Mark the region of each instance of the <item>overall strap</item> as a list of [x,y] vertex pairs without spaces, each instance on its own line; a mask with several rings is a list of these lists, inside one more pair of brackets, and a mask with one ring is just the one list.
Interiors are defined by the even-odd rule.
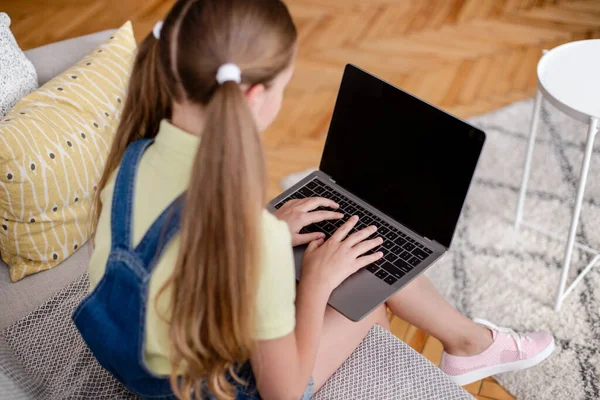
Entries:
[[132,245],[132,225],[134,194],[137,168],[143,154],[148,147],[153,143],[153,139],[140,139],[130,144],[123,155],[116,180],[114,188],[111,213],[111,248],[114,250],[119,248],[129,250]]
[[160,257],[166,246],[179,230],[181,225],[181,216],[183,211],[185,192],[178,197],[164,210],[147,231],[135,250],[135,252],[142,261],[144,266],[150,273],[155,263]]

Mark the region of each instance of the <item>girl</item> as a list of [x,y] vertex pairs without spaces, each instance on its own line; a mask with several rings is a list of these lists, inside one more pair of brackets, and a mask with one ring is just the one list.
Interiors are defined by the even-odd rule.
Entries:
[[[384,256],[381,252],[363,255],[382,243],[373,226],[348,236],[358,217],[352,217],[326,243],[320,234],[298,234],[304,226],[323,220],[343,217],[334,211],[312,211],[319,207],[338,208],[334,202],[320,198],[289,201],[274,216],[265,211],[265,166],[259,134],[276,118],[284,90],[292,75],[297,43],[296,29],[285,5],[279,0],[180,0],[139,48],[122,117],[95,199],[95,248],[89,269],[92,292],[74,313],[74,321],[99,362],[135,393],[147,398],[296,398],[308,399],[350,355],[374,324],[389,326],[384,305],[356,324],[326,306],[330,292],[351,274]],[[553,350],[553,338],[547,333],[522,335],[480,320],[478,324],[464,317],[443,300],[425,277],[420,277],[388,301],[386,306],[395,314],[440,339],[446,348],[441,368],[462,384],[499,372],[518,369],[538,363]],[[302,279],[296,288],[291,245],[310,243],[302,267]]]

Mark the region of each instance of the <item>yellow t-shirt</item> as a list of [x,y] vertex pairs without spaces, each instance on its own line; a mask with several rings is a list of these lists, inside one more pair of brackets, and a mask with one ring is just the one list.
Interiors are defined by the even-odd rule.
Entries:
[[[136,180],[134,201],[133,234],[134,246],[138,244],[149,227],[165,208],[187,188],[192,165],[200,139],[179,129],[164,119],[154,143],[145,152],[139,165]],[[262,219],[261,257],[257,303],[256,340],[268,340],[283,337],[291,332],[295,325],[295,288],[294,265],[290,234],[286,223],[281,221],[265,210]],[[170,353],[169,326],[159,315],[170,316],[170,295],[168,291],[159,298],[157,314],[155,297],[171,273],[177,258],[180,239],[177,235],[168,245],[152,273],[149,286],[145,332],[145,360],[149,369],[156,374],[169,375],[171,370],[169,360]],[[111,246],[110,226],[112,198],[116,172],[101,193],[103,207],[96,234],[94,251],[90,260],[89,271],[91,290],[97,285],[104,273]]]

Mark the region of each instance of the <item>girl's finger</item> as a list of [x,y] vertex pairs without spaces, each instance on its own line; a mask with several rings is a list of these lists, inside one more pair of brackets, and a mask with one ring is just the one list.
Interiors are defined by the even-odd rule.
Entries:
[[295,199],[289,199],[291,200],[287,200],[279,209],[280,210],[286,208],[286,209],[291,207],[299,200]]
[[350,231],[356,224],[358,221],[358,216],[352,216],[350,219],[339,228],[337,230],[332,236],[331,239],[332,239],[339,242],[343,241]]
[[294,245],[301,245],[309,243],[316,240],[322,239],[326,238],[324,233],[316,232],[318,233],[298,234],[294,235]]
[[380,259],[383,257],[383,252],[377,252],[370,255],[360,257],[356,259],[357,263],[355,264],[356,268],[356,271],[367,266],[367,265],[371,264]]
[[303,226],[307,226],[315,223],[327,220],[333,220],[343,218],[344,214],[331,211],[315,211],[311,212],[303,213],[302,220]]
[[377,229],[376,226],[370,226],[355,233],[351,235],[345,240],[344,239],[344,244],[348,245],[349,247],[353,247],[359,243],[366,239],[370,236],[375,233]]
[[309,244],[306,250],[306,252],[311,252],[315,250],[321,246],[324,242],[324,239],[319,239],[311,242]]
[[339,208],[339,205],[332,200],[320,197],[315,197],[311,198],[307,198],[297,205],[297,209],[302,211],[307,212],[314,210],[319,207],[328,207],[334,209]]
[[356,255],[356,257],[360,256],[372,249],[376,247],[381,245],[383,243],[383,239],[380,237],[369,240],[363,241],[354,246],[353,249]]

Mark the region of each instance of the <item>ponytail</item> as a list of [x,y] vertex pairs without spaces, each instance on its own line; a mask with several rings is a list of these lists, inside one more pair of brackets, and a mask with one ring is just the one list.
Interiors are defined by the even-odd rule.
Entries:
[[121,119],[109,152],[101,178],[97,186],[97,190],[92,201],[91,221],[89,225],[90,237],[94,234],[102,208],[100,197],[101,192],[117,167],[128,145],[141,137],[152,138],[156,136],[162,118],[171,118],[171,99],[164,78],[164,74],[160,70],[162,63],[159,62],[159,42],[151,33],[139,45],[135,61],[132,70],[125,102],[121,115]]
[[[183,377],[173,374],[170,380],[177,396],[185,400],[192,391],[198,392],[203,377],[212,395],[222,398],[234,395],[226,379],[226,371],[235,376],[234,366],[248,359],[252,348],[255,317],[255,300],[257,280],[256,267],[259,255],[261,213],[265,198],[265,172],[262,146],[253,117],[242,92],[234,82],[226,82],[217,88],[206,109],[207,119],[188,188],[182,223],[180,253],[171,281],[173,292],[172,305],[174,312],[171,321],[171,336],[173,348],[173,371],[178,371],[183,364],[187,368]],[[203,352],[189,352],[190,345],[185,338],[198,338],[199,346],[192,347]]]

